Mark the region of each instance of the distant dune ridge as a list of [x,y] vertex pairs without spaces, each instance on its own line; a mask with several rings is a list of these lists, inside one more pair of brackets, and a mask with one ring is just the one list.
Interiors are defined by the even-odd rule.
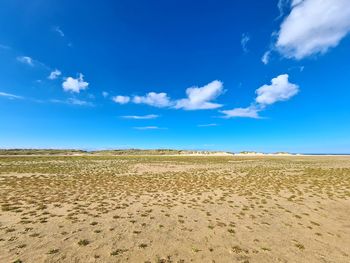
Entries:
[[0,149],[0,155],[233,155],[233,153],[221,151],[184,150],[164,149],[124,149],[102,150],[96,150],[92,151],[73,149]]
[[267,153],[251,151],[243,151],[238,153],[223,151],[194,150],[186,150],[164,149],[122,149],[100,150],[94,150],[92,151],[76,149],[19,149],[0,149],[0,155],[198,155],[198,156],[202,155],[209,156],[207,155],[220,156],[228,156],[232,155],[247,156],[277,155],[292,155],[291,153],[285,152]]
[[223,151],[199,150],[188,150],[166,149],[136,149],[132,148],[128,149],[117,149],[99,150],[95,150],[67,149],[24,149],[18,148],[16,149],[0,149],[0,155],[67,155],[108,155],[112,156],[127,155],[170,155],[193,156],[295,156],[318,155],[323,155],[327,156],[332,155],[350,155],[348,154],[326,154],[328,153],[320,154],[303,154],[299,153],[279,152],[269,153],[250,151],[233,152]]

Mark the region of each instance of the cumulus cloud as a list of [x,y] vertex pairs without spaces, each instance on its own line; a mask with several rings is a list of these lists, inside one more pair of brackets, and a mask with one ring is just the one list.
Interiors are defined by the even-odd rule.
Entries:
[[164,107],[168,107],[172,104],[170,99],[167,95],[166,93],[160,93],[150,92],[143,96],[134,96],[132,102],[138,104],[146,104],[151,106],[160,107],[158,108]]
[[249,42],[250,38],[250,37],[247,33],[243,33],[241,39],[241,45],[244,52],[248,52],[247,43]]
[[29,65],[30,66],[34,66],[34,62],[32,58],[28,56],[20,56],[16,58],[18,59],[17,60],[22,63],[25,64]]
[[305,0],[292,0],[291,5],[293,7],[299,4]]
[[65,79],[65,80],[62,84],[63,90],[66,91],[78,93],[82,90],[84,90],[88,88],[89,83],[83,80],[84,76],[80,72],[78,78],[69,77]]
[[2,92],[0,92],[0,97],[4,97],[10,99],[23,99],[23,97],[8,93]]
[[163,92],[159,93],[154,92],[150,92],[143,96],[135,96],[131,97],[127,96],[117,96],[113,98],[114,101],[121,104],[125,104],[131,102],[137,104],[145,104],[156,107],[161,108],[167,107],[169,108],[189,110],[194,110],[215,109],[220,107],[223,105],[212,102],[214,100],[220,95],[224,92],[222,82],[216,80],[202,87],[191,87],[186,89],[187,97],[182,99],[172,100],[167,94]]
[[136,120],[143,119],[155,119],[159,117],[159,115],[151,114],[147,115],[136,115],[122,116],[120,117],[127,119],[138,119]]
[[291,3],[291,9],[290,13],[284,20],[281,25],[276,44],[277,50],[283,55],[288,58],[301,59],[311,55],[327,52],[331,48],[337,46],[342,39],[350,32],[350,4],[348,0],[293,0]]
[[202,87],[191,87],[186,89],[187,98],[183,99],[177,100],[175,106],[176,109],[193,110],[213,109],[218,108],[222,106],[221,104],[214,103],[210,101],[217,99],[216,98],[224,92],[223,88],[223,84],[221,81],[215,80],[206,85]]
[[131,97],[127,96],[116,96],[112,98],[113,101],[120,104],[125,104],[131,102],[135,103],[136,104],[146,104],[152,106],[161,108],[164,107],[168,107],[172,105],[172,103],[170,99],[167,95],[166,93],[162,93],[150,92],[143,96],[135,96]]
[[255,92],[257,95],[254,102],[248,107],[244,108],[237,108],[230,110],[225,110],[220,112],[225,115],[224,118],[242,117],[253,118],[259,118],[259,112],[264,110],[267,106],[280,101],[285,101],[291,98],[296,95],[299,91],[299,86],[295,84],[289,82],[288,78],[289,78],[288,74],[283,74],[272,79],[270,85],[264,85],[257,89]]
[[105,98],[109,96],[109,93],[105,91],[103,91],[102,94],[103,97]]
[[61,75],[61,71],[57,69],[53,70],[55,71],[52,71],[48,77],[48,79],[52,80],[56,79]]
[[117,95],[119,96],[115,96],[111,99],[115,102],[119,104],[125,104],[129,102],[130,101],[130,97],[129,96],[125,96]]
[[284,75],[280,75],[277,77],[272,79],[270,85],[264,85],[258,89],[256,91],[257,96],[255,100],[258,103],[263,105],[267,105],[272,104],[278,101],[283,101],[287,100],[295,95],[299,92],[299,88],[298,85],[289,82],[288,78],[289,78],[288,74],[282,74]]

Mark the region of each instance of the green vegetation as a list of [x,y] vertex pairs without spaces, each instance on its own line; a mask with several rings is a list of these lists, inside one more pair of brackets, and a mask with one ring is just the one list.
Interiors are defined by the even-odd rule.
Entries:
[[90,241],[86,239],[81,239],[83,240],[79,240],[78,245],[81,246],[87,246],[90,242]]
[[185,150],[163,149],[123,149],[105,150],[89,151],[73,149],[0,149],[0,156],[3,155],[49,155],[47,156],[54,155],[90,155],[109,156],[132,155],[174,155],[195,154],[205,154],[216,153],[208,151]]
[[[36,254],[38,261],[51,260],[82,261],[88,257],[103,262],[112,260],[120,262],[201,262],[205,257],[209,260],[235,262],[273,262],[278,252],[281,261],[302,261],[307,254],[309,259],[315,257],[314,251],[323,251],[326,246],[334,249],[324,259],[338,258],[345,263],[349,257],[341,246],[345,241],[349,231],[343,227],[345,220],[336,221],[331,218],[347,218],[350,195],[350,159],[346,157],[333,157],[243,156],[210,156],[110,155],[84,154],[75,156],[41,155],[19,156],[0,156],[0,250],[7,256],[5,262],[12,262],[17,256],[27,261],[31,254]],[[285,256],[280,249],[293,252],[292,258]],[[328,242],[329,237],[334,243]]]

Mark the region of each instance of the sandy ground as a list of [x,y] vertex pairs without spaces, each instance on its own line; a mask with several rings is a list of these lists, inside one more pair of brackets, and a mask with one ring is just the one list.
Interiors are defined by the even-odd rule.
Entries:
[[350,262],[350,157],[342,156],[335,157],[293,156],[238,157],[138,156],[102,157],[71,156],[33,157],[0,157],[0,262],[190,262]]

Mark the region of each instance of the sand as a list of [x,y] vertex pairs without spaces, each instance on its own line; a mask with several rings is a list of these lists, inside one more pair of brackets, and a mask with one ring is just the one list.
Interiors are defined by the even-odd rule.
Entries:
[[350,157],[276,156],[249,157],[229,156],[192,157],[188,156],[123,156],[117,157],[87,156],[0,157],[0,262],[112,262],[331,262],[350,262]]

